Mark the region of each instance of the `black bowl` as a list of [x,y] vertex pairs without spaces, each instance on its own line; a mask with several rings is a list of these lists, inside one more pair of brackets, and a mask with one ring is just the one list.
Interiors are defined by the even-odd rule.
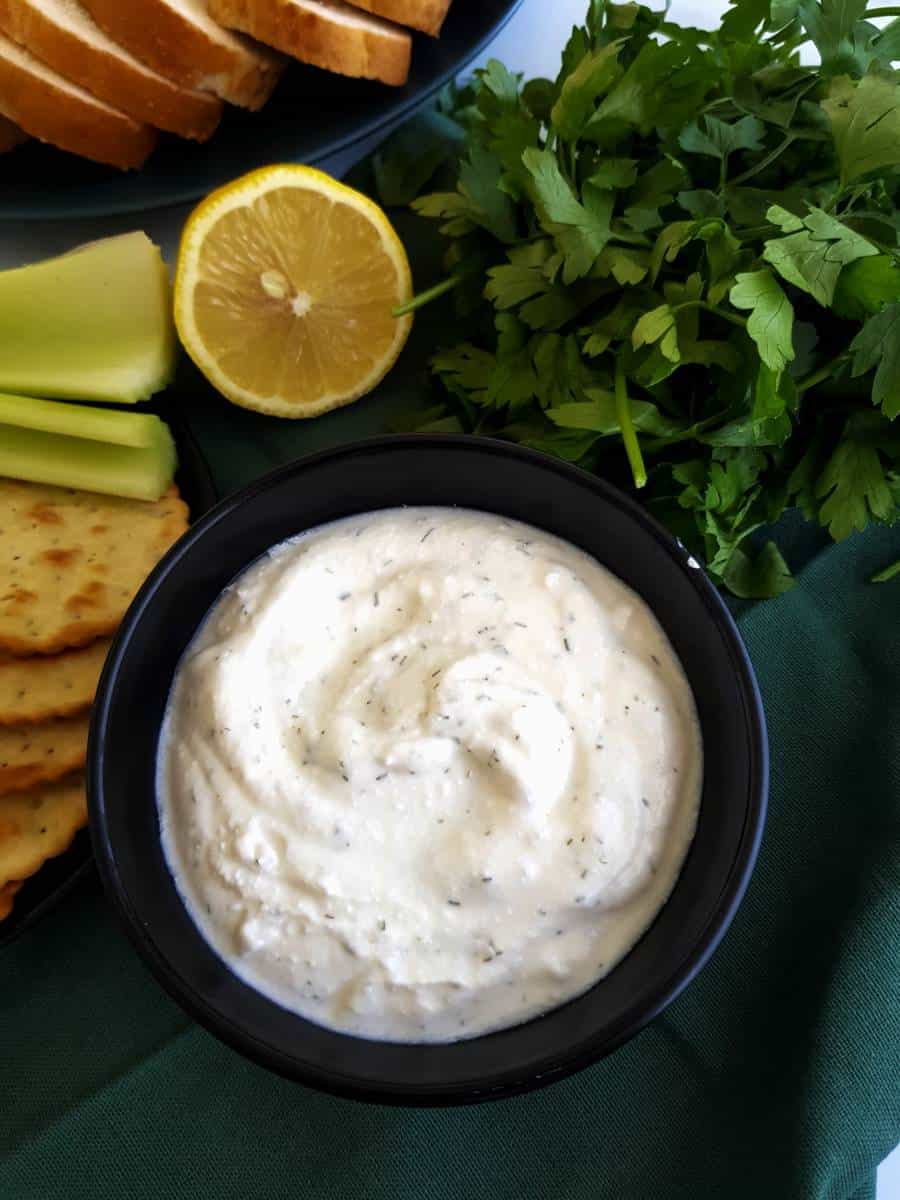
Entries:
[[[475,1101],[520,1092],[558,1079],[610,1053],[657,1015],[696,975],[725,933],[745,890],[759,847],[766,807],[768,767],[764,714],[751,665],[727,609],[706,576],[686,550],[625,496],[592,476],[540,454],[497,442],[448,436],[410,436],[371,440],[304,459],[268,475],[220,504],[182,538],[152,574],[131,607],[107,660],[94,711],[89,748],[88,790],[92,836],[101,876],[132,940],[164,987],[204,1026],[247,1056],[286,1076],[331,1092],[387,1103],[439,1104]],[[493,512],[534,524],[585,549],[637,591],[653,608],[682,661],[695,695],[705,744],[704,788],[696,836],[672,895],[647,933],[616,969],[582,996],[518,1027],[450,1045],[406,1045],[363,1040],[322,1028],[276,1005],[233,975],[198,933],[179,896],[161,850],[155,788],[155,764],[161,719],[177,662],[209,609],[228,583],[269,547],[316,525],[349,515],[402,504],[455,505]]]

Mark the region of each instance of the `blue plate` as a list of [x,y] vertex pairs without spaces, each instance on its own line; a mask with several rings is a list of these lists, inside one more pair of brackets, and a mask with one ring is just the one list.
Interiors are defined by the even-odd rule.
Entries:
[[455,76],[483,50],[521,4],[523,0],[455,0],[439,40],[416,35],[410,80],[399,90],[367,81],[352,80],[300,65],[292,66],[263,112],[254,114],[230,108],[214,137],[202,147],[167,135],[142,171],[127,174],[94,165],[43,145],[28,144],[6,157],[0,183],[0,219],[37,219],[101,215],[150,209],[195,200],[217,186],[257,166],[280,161],[324,162],[406,117]]

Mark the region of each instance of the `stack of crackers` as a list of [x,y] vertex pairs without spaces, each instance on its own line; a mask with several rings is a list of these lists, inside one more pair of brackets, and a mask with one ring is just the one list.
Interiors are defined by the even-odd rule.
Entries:
[[0,479],[0,921],[10,913],[17,890],[47,859],[64,851],[87,819],[83,774],[90,709],[111,637],[138,588],[159,558],[187,527],[188,511],[174,486],[155,503],[116,498],[78,490]]

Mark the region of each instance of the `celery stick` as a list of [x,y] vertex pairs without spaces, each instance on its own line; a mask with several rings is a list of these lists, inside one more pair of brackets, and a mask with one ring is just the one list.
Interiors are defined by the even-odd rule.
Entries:
[[104,402],[138,402],[167,385],[175,368],[175,339],[168,274],[157,247],[143,233],[135,232],[90,243],[60,257],[0,273],[0,391]]
[[138,447],[151,445],[159,436],[160,418],[152,414],[121,411],[0,393],[0,424],[120,445]]
[[138,447],[113,444],[0,424],[0,474],[29,481],[72,487],[142,500],[157,500],[172,481],[176,465],[175,447],[167,426],[161,421],[148,444]]

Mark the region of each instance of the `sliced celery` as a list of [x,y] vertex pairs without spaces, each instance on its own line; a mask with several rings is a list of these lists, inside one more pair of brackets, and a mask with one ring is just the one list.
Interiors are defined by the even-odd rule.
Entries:
[[158,248],[140,231],[92,242],[60,257],[0,273],[0,391],[106,402],[138,402],[167,385],[174,371],[176,345],[168,275]]
[[156,426],[145,445],[139,446],[115,444],[0,424],[0,474],[24,480],[77,488],[143,500],[157,500],[172,481],[176,465],[175,447],[168,427],[155,417]]
[[152,414],[122,411],[0,393],[0,424],[120,445],[138,447],[152,445],[159,436],[160,419]]

